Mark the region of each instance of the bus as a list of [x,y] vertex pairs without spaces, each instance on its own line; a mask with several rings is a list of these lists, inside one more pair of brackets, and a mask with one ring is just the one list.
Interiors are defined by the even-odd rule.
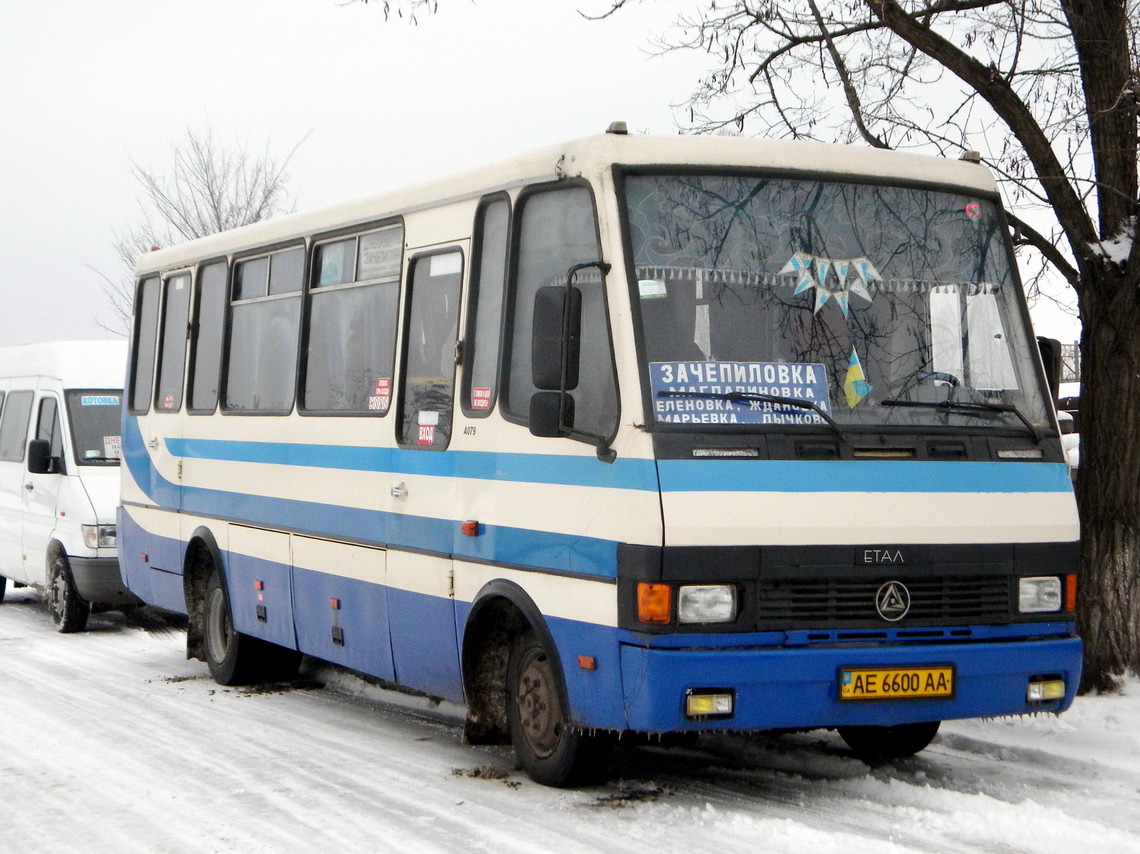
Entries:
[[1082,649],[1075,631],[1079,530],[1073,493],[994,178],[976,159],[950,160],[861,148],[742,138],[634,135],[616,122],[607,132],[406,188],[251,225],[150,253],[140,260],[124,414],[120,536],[124,582],[144,601],[188,615],[187,649],[222,685],[288,677],[303,653],[466,708],[466,742],[510,745],[533,780],[558,787],[600,778],[620,735],[831,728],[861,757],[906,757],[926,747],[944,719],[1062,711],[1074,700]]
[[92,612],[140,605],[121,580],[116,550],[116,517],[118,504],[121,413],[127,344],[122,341],[59,341],[0,348],[0,602],[4,601],[7,585],[32,587],[41,593],[57,631],[64,633],[83,631]]

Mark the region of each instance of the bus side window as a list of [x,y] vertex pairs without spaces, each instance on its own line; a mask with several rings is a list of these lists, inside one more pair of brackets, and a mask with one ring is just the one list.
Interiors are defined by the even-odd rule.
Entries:
[[401,445],[422,449],[445,450],[449,443],[454,397],[455,356],[462,277],[462,254],[456,250],[417,258],[413,264],[408,287],[409,299],[404,336],[404,350],[399,417]]
[[60,424],[58,399],[51,396],[44,396],[40,402],[37,424],[36,439],[45,440],[49,443],[49,457],[55,460],[61,460],[63,453],[62,433]]
[[[587,187],[580,185],[529,193],[520,199],[517,232],[518,260],[512,275],[511,312],[507,335],[506,410],[516,421],[527,423],[531,397],[537,390],[532,377],[532,331],[535,295],[540,287],[566,285],[567,271],[574,265],[601,261],[591,194]],[[571,395],[574,400],[574,430],[608,439],[616,431],[618,414],[615,371],[610,340],[603,279],[596,268],[581,270],[575,283],[582,296],[579,383]]]
[[465,371],[462,398],[464,413],[472,417],[485,417],[493,409],[497,392],[502,308],[506,280],[509,231],[510,203],[506,197],[493,197],[482,202],[477,210],[474,232],[475,237],[470,290],[471,298],[464,349]]
[[304,248],[299,247],[240,262],[235,265],[234,299],[231,305],[231,322],[229,327],[224,408],[229,411],[250,411],[285,414],[292,410],[295,386],[304,260]]
[[303,411],[385,415],[390,406],[398,315],[399,279],[402,262],[403,227],[396,224],[348,238],[318,244],[315,249],[310,287],[301,407]]
[[0,422],[0,460],[18,462],[24,460],[25,444],[33,402],[33,392],[21,390],[12,392],[8,395]]
[[164,292],[163,315],[158,353],[158,378],[155,403],[156,412],[174,412],[181,409],[190,298],[190,275],[182,274],[166,279]]
[[188,409],[192,412],[212,413],[217,406],[226,301],[226,263],[222,261],[205,265],[199,272],[191,357]]
[[129,409],[132,413],[141,414],[149,410],[151,401],[159,310],[159,277],[150,277],[140,283],[136,296],[134,340],[130,385]]

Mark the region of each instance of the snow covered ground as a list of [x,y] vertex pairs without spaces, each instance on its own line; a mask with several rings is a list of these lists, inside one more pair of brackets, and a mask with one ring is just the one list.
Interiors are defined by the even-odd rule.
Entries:
[[508,749],[464,747],[453,710],[390,694],[347,674],[309,667],[309,680],[271,690],[226,689],[211,682],[203,663],[185,660],[183,630],[158,612],[93,616],[90,631],[79,635],[57,635],[34,593],[10,589],[0,612],[0,852],[27,852],[448,852],[753,852],[798,854],[928,852],[1140,852],[1140,680],[1128,680],[1123,695],[1081,698],[1066,715],[948,723],[931,747],[915,758],[871,768],[852,757],[834,733],[703,738],[692,748],[631,748],[618,755],[609,784],[573,792],[538,787],[516,769]]

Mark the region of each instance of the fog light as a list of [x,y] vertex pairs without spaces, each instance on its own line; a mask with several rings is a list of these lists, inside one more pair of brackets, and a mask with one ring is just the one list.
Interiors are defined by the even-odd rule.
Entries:
[[1061,579],[1057,577],[1027,577],[1019,579],[1019,594],[1018,605],[1020,613],[1034,613],[1057,612],[1061,610],[1062,604],[1062,590]]
[[678,621],[683,624],[704,623],[721,623],[732,622],[736,617],[736,588],[731,585],[691,585],[680,587],[678,593]]
[[685,716],[694,719],[722,718],[729,717],[733,714],[733,696],[731,692],[704,691],[688,691],[685,698]]
[[1027,688],[1027,701],[1031,703],[1047,702],[1062,699],[1065,695],[1065,684],[1063,680],[1054,680],[1030,681]]

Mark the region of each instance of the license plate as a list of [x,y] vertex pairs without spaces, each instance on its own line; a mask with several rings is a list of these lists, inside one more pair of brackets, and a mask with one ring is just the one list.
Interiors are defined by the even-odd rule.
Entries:
[[839,675],[839,699],[844,701],[945,698],[954,696],[954,668],[950,666],[918,666],[914,667],[856,668],[841,668]]

